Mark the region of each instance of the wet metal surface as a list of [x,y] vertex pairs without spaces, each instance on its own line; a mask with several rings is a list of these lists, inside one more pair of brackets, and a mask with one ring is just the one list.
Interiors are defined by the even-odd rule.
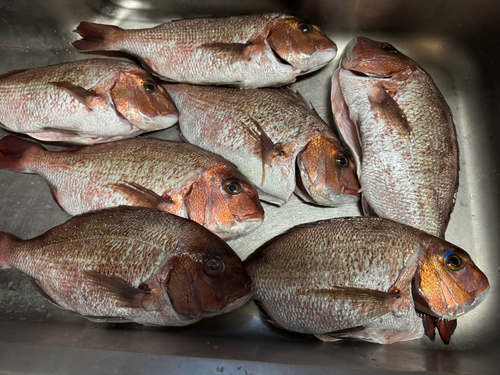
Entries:
[[[476,310],[458,319],[458,327],[449,347],[427,338],[388,346],[349,342],[322,343],[313,337],[280,331],[267,324],[251,301],[239,310],[183,328],[146,327],[133,324],[97,324],[56,308],[37,293],[23,274],[14,270],[0,270],[0,373],[107,374],[116,372],[131,373],[287,374],[360,373],[367,371],[378,374],[392,372],[498,373],[500,330],[499,282],[500,268],[500,149],[500,84],[500,48],[500,5],[495,1],[342,1],[239,1],[89,0],[21,0],[15,2],[0,0],[0,73],[92,57],[77,52],[70,44],[78,36],[71,32],[81,20],[113,24],[126,28],[150,27],[169,20],[196,16],[245,14],[278,11],[298,16],[322,27],[339,46],[339,55],[352,36],[361,35],[389,42],[423,66],[432,76],[448,102],[455,117],[460,149],[460,184],[455,208],[446,235],[447,240],[465,249],[490,279],[491,293]],[[29,239],[65,221],[70,217],[55,204],[45,182],[39,176],[0,171],[0,230]],[[229,242],[243,258],[268,239],[299,223],[333,217],[360,215],[359,206],[353,205],[336,208],[321,208],[307,205],[295,197],[281,208],[264,204],[267,216],[264,225],[251,235]],[[327,122],[332,123],[329,99],[330,79],[339,58],[318,72],[302,77],[292,86],[305,96]],[[148,135],[168,139],[178,139],[178,127]],[[125,58],[123,53],[100,54]]]

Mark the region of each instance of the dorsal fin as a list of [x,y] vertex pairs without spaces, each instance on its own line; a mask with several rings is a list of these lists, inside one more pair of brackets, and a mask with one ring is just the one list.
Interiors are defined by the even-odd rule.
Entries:
[[18,70],[13,70],[5,73],[1,75],[0,74],[0,79],[3,79],[27,71],[31,69],[16,69]]

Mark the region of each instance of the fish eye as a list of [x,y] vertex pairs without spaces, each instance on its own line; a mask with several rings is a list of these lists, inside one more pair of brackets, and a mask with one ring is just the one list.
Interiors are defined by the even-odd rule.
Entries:
[[298,28],[301,32],[306,33],[310,32],[312,29],[311,25],[303,22],[299,22],[301,23],[298,23]]
[[156,84],[152,81],[150,80],[146,80],[142,82],[142,88],[147,92],[152,93],[156,92],[158,88]]
[[461,257],[452,252],[447,252],[444,257],[445,259],[445,265],[452,271],[457,271],[463,268],[464,267],[464,263]]
[[223,261],[220,259],[215,257],[213,258],[209,258],[209,259],[205,261],[205,272],[210,275],[215,276],[222,274],[225,270],[225,265]]
[[225,192],[231,195],[236,195],[240,193],[241,191],[241,187],[239,183],[235,181],[227,181],[224,186],[224,190],[227,191]]
[[382,50],[387,52],[396,53],[398,52],[396,48],[389,44],[385,44],[382,46]]
[[336,164],[342,168],[344,168],[348,167],[349,163],[348,159],[342,155],[338,155],[336,159]]

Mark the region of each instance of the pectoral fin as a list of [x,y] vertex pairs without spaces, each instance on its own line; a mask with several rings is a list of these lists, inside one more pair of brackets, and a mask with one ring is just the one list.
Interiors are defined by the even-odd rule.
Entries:
[[135,183],[123,182],[118,183],[113,183],[107,184],[107,186],[117,192],[133,206],[157,208],[164,211],[168,211],[168,209],[173,203],[171,198],[166,193],[164,196],[160,196],[151,190]]
[[120,307],[137,308],[143,308],[143,302],[145,297],[151,294],[151,290],[147,287],[143,288],[138,288],[134,287],[124,279],[112,276],[107,276],[95,271],[83,271],[83,276],[97,285],[104,291],[109,298],[117,301]]
[[321,289],[305,291],[300,293],[302,295],[313,296],[319,298],[323,297],[331,299],[348,301],[352,303],[356,302],[368,304],[370,305],[364,316],[369,319],[384,315],[393,312],[395,302],[400,298],[400,294],[398,292],[390,293],[367,289],[348,287],[333,287],[329,289]]
[[376,112],[380,119],[395,127],[400,135],[407,136],[411,133],[412,129],[405,115],[402,110],[386,89],[380,86],[379,88],[372,92],[368,99],[370,101],[372,109]]
[[50,84],[65,90],[73,97],[81,103],[86,106],[91,110],[95,105],[95,99],[99,97],[94,91],[88,90],[80,86],[73,84],[69,82],[64,81],[60,82],[50,82]]
[[260,149],[262,161],[262,176],[261,187],[265,180],[265,164],[270,163],[270,160],[275,157],[284,155],[283,147],[279,143],[275,144],[256,120],[251,117],[250,118],[255,127],[255,128],[248,126],[247,128],[248,132],[257,142]]
[[198,48],[202,49],[205,53],[220,54],[228,54],[236,56],[240,56],[243,57],[245,53],[245,50],[253,44],[233,43],[205,43]]

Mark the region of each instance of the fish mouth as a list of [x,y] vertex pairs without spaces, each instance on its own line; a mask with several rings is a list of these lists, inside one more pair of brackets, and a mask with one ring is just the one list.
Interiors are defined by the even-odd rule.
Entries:
[[262,212],[256,211],[256,212],[248,214],[243,215],[239,215],[235,216],[235,220],[238,222],[249,221],[249,220],[254,221],[262,221],[264,218],[264,213]]
[[327,43],[320,45],[315,46],[315,50],[318,52],[330,52],[327,50],[331,50],[336,56],[336,54],[338,51],[336,44],[332,42],[333,43]]

